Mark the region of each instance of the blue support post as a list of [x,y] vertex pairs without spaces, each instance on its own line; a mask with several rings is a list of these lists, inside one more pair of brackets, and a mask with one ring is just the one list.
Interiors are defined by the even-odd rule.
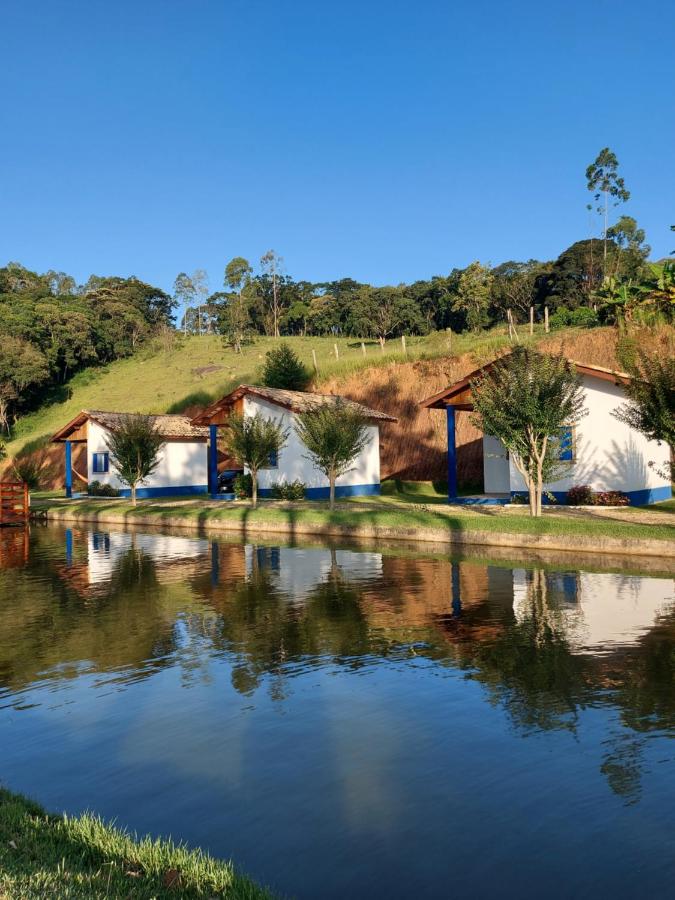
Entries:
[[448,477],[448,499],[450,503],[457,498],[457,477],[455,431],[455,419],[456,413],[455,408],[451,406],[446,406],[447,420],[447,438],[448,450],[447,455]]
[[215,541],[211,543],[211,583],[214,588],[219,584],[220,571],[219,548],[219,544]]
[[72,529],[68,528],[65,532],[65,544],[66,564],[70,566],[72,564],[73,556],[73,534]]
[[65,495],[68,499],[72,497],[72,452],[71,443],[68,439],[65,443]]
[[209,472],[208,476],[209,488],[211,495],[215,497],[218,493],[218,469],[217,464],[218,460],[217,437],[217,425],[209,425],[209,455],[208,468]]
[[460,582],[460,574],[459,563],[455,562],[451,562],[451,579],[452,605],[453,615],[457,617],[461,616],[462,607],[461,603]]

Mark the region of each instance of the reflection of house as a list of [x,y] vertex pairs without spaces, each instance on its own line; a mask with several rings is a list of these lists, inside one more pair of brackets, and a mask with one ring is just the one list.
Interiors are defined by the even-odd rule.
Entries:
[[272,578],[278,589],[297,599],[305,597],[337,571],[350,583],[367,582],[382,578],[382,555],[378,553],[355,552],[343,550],[293,548],[245,545],[246,572],[249,576],[258,571],[263,571]]
[[87,532],[86,536],[89,583],[93,584],[109,581],[121,558],[132,548],[142,553],[163,567],[168,567],[182,561],[204,559],[210,550],[210,543],[204,540],[161,534],[136,534],[120,532]]
[[[293,427],[297,414],[316,407],[335,404],[340,398],[336,396],[241,385],[237,389],[209,407],[192,421],[197,426],[210,425],[211,455],[211,484],[217,483],[217,427],[226,424],[231,413],[248,417],[258,414],[278,421],[289,430],[288,439],[283,449],[258,476],[260,496],[269,496],[273,485],[279,482],[300,481],[307,485],[306,496],[310,499],[328,498],[329,486],[328,478],[307,459],[307,451]],[[336,480],[336,497],[380,493],[380,479],[379,422],[396,421],[390,416],[343,398],[346,404],[358,409],[368,421],[368,442],[354,460],[349,471]]]
[[[207,493],[207,429],[192,426],[188,417],[177,415],[146,416],[165,441],[159,453],[159,462],[154,472],[138,487],[137,494],[139,498],[182,494]],[[65,444],[65,475],[66,495],[70,496],[72,492],[72,469],[71,456],[72,444],[87,444],[87,483],[96,481],[119,490],[122,496],[130,496],[130,489],[119,479],[109,452],[107,439],[124,418],[123,413],[84,410],[52,437],[52,442]]]
[[[565,476],[545,486],[547,490],[563,501],[571,485],[588,484],[595,491],[619,490],[626,494],[635,506],[667,499],[671,496],[670,482],[649,465],[650,461],[664,463],[670,454],[667,445],[659,445],[614,417],[613,413],[626,399],[625,387],[630,377],[600,367],[574,363],[582,385],[587,416],[577,425],[562,429],[558,439],[558,454],[566,472]],[[445,409],[448,417],[448,470],[450,499],[456,500],[455,419],[457,411],[473,411],[471,382],[491,367],[492,363],[473,372],[438,394],[424,401],[422,405],[430,409]],[[489,494],[509,496],[526,490],[524,480],[498,439],[486,435],[483,439],[484,463],[484,490]]]
[[[675,593],[673,580],[653,577],[579,572],[572,573],[544,572],[544,600],[548,609],[558,615],[561,632],[572,649],[600,653],[635,644],[665,615],[675,613]],[[513,606],[517,620],[522,622],[532,614],[532,570],[513,569]]]

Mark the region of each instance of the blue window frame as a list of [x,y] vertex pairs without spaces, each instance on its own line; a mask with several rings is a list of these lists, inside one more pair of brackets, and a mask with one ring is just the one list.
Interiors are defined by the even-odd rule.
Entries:
[[575,457],[575,449],[574,432],[572,426],[565,426],[559,429],[558,436],[559,450],[558,457],[560,461],[574,461]]
[[103,474],[109,472],[109,452],[97,452],[93,454],[93,463],[92,467],[95,474]]
[[268,464],[265,468],[278,468],[278,455],[276,451],[270,453],[268,460]]

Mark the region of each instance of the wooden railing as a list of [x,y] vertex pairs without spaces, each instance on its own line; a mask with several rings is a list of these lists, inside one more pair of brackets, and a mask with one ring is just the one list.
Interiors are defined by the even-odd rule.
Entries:
[[29,517],[29,497],[27,483],[5,481],[0,483],[0,526],[9,525],[18,525],[27,522]]

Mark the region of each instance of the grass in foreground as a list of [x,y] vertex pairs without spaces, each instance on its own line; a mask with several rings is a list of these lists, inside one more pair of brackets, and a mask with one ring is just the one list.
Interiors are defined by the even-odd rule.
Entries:
[[409,498],[397,496],[355,498],[339,503],[334,511],[329,510],[327,503],[312,501],[290,504],[262,500],[258,509],[254,511],[248,502],[211,502],[204,500],[183,502],[167,498],[160,501],[140,501],[135,509],[128,501],[77,500],[68,502],[48,501],[42,505],[55,510],[67,507],[74,517],[110,514],[123,517],[126,522],[151,519],[159,525],[170,521],[183,520],[186,525],[198,526],[226,521],[246,532],[247,528],[264,530],[265,525],[285,525],[291,533],[300,526],[317,530],[330,526],[353,530],[379,527],[397,530],[408,539],[414,538],[414,529],[433,529],[441,534],[456,531],[486,531],[507,534],[540,534],[610,538],[675,540],[675,528],[669,515],[665,514],[662,521],[641,523],[636,515],[636,521],[621,521],[562,508],[546,510],[542,518],[533,520],[525,511],[495,507],[464,508],[440,503],[426,506],[427,497],[414,494]]
[[0,788],[0,898],[15,900],[82,898],[231,898],[237,900],[263,900],[271,895],[234,870],[231,863],[216,860],[199,851],[191,851],[170,841],[145,838],[137,839],[89,814],[73,817],[48,815],[41,807],[21,796]]

